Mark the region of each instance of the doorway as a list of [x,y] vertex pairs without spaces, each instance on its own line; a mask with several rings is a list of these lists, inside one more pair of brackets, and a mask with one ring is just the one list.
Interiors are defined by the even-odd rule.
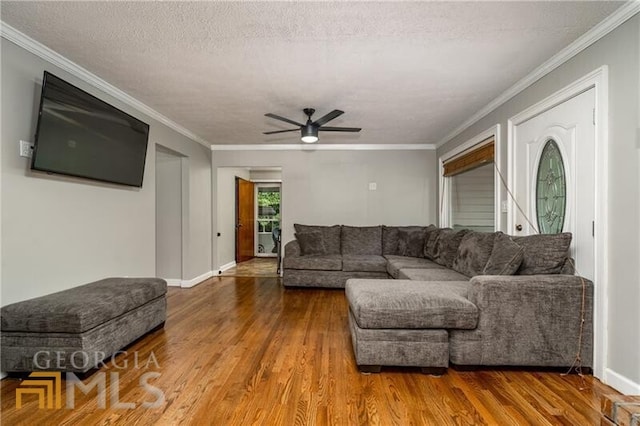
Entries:
[[278,257],[280,240],[280,231],[281,185],[278,181],[271,183],[256,183],[255,193],[256,215],[255,227],[256,239],[255,253],[256,257]]
[[[528,199],[522,189],[517,190],[519,194],[517,199],[529,204],[525,210],[533,219],[533,224],[538,220],[532,206],[538,207],[531,199],[534,189],[533,169],[522,172],[515,167],[518,155],[515,150],[523,146],[515,142],[518,138],[523,142],[522,134],[518,135],[518,127],[567,103],[583,94],[587,94],[586,98],[593,96],[592,111],[586,110],[586,122],[590,118],[594,139],[591,159],[582,160],[584,152],[583,145],[577,145],[582,139],[575,138],[572,144],[583,152],[571,151],[576,155],[571,158],[566,182],[570,187],[567,193],[565,218],[572,213],[574,218],[569,218],[576,230],[574,246],[578,251],[575,258],[581,263],[576,265],[580,274],[590,277],[594,283],[594,376],[608,383],[610,377],[606,374],[607,356],[607,290],[608,286],[607,259],[609,240],[607,230],[609,226],[607,209],[608,165],[607,159],[608,131],[608,68],[604,65],[518,114],[508,120],[509,187],[515,188],[518,179],[528,179]],[[540,139],[544,144],[537,153],[532,147],[528,153],[537,171],[542,159],[544,147],[558,134],[552,134],[553,129]],[[519,224],[525,231],[525,225],[517,220],[524,218],[516,216],[514,203],[510,201],[507,230],[511,233],[516,233]],[[585,207],[586,222],[582,217],[581,206],[591,204],[586,198],[578,199],[584,193],[590,191],[593,197],[592,207]],[[570,130],[573,124],[566,122],[556,123],[565,130]],[[584,264],[583,255],[590,256],[594,261],[590,264]],[[586,252],[581,253],[581,241],[586,241]],[[566,161],[567,152],[560,151],[563,161]],[[581,176],[585,176],[584,172],[588,173],[587,180],[581,182]],[[591,168],[584,168],[583,161]],[[555,153],[549,156],[559,158]],[[552,126],[548,123],[543,129]],[[577,129],[572,136],[579,134]]]
[[156,276],[164,278],[169,285],[181,286],[183,277],[183,264],[184,260],[183,251],[183,231],[185,215],[184,194],[184,181],[183,177],[186,167],[185,158],[176,152],[162,146],[156,145],[156,264]]

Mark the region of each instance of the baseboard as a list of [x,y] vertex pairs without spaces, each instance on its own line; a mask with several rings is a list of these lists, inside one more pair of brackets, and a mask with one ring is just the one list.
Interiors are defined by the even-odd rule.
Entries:
[[168,286],[175,286],[180,287],[182,284],[182,280],[178,279],[165,279],[165,282],[166,280]]
[[205,273],[190,280],[183,280],[181,284],[182,289],[183,288],[190,288],[204,281],[213,276],[213,271],[209,271]]
[[234,261],[233,261],[219,267],[218,270],[218,274],[222,273],[223,272],[236,266],[236,262]]
[[636,395],[640,394],[640,383],[637,383],[618,373],[606,367],[604,377],[604,383],[612,387],[622,393],[626,395]]

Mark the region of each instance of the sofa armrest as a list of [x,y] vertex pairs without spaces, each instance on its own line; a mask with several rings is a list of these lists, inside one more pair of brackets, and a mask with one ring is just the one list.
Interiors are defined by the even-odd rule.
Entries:
[[301,256],[301,250],[299,244],[297,240],[292,240],[287,243],[284,247],[284,256],[287,257]]
[[[483,363],[495,365],[533,365],[568,366],[573,365],[581,340],[582,344],[581,354],[582,366],[592,367],[593,313],[593,282],[576,275],[532,275],[530,276],[476,276],[471,279],[467,298],[478,307],[479,317],[477,331],[482,340]],[[584,304],[584,324],[582,338],[580,336],[583,306]]]

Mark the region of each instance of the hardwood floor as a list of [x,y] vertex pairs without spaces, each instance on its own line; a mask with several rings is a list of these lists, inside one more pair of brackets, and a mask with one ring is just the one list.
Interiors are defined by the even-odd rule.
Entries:
[[227,270],[222,273],[221,276],[246,277],[269,277],[276,278],[278,277],[277,270],[277,258],[273,257],[255,257],[253,259],[239,263],[234,267]]
[[[35,395],[25,395],[22,409],[16,409],[16,389],[21,382],[10,377],[1,382],[2,424],[157,424],[161,425],[196,424],[234,425],[393,425],[517,425],[534,424],[595,425],[600,423],[599,404],[601,395],[617,393],[594,378],[546,372],[498,371],[459,372],[452,370],[440,377],[425,376],[416,369],[383,369],[381,373],[366,375],[358,372],[354,362],[347,324],[347,309],[343,290],[283,289],[277,279],[216,277],[191,289],[169,288],[168,316],[165,328],[147,336],[126,349],[127,353],[83,381],[85,385],[112,372],[118,373],[119,383],[108,380],[108,391],[116,402],[137,404],[135,409],[114,408],[114,400],[107,396],[105,409],[99,407],[96,388],[84,395],[76,388],[74,409],[40,409]],[[140,378],[148,372],[159,372],[160,376],[147,382],[164,393],[165,399],[158,408],[144,408],[141,403],[155,401],[157,396],[140,386]],[[63,401],[69,400],[63,384]],[[134,364],[136,352],[138,357],[137,369]],[[128,368],[119,368],[127,360]]]

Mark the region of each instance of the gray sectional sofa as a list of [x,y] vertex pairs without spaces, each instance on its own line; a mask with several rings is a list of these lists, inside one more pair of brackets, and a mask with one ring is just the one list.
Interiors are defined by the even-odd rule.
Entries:
[[430,372],[442,372],[449,364],[464,365],[574,367],[578,354],[582,367],[592,367],[592,338],[593,282],[575,275],[568,252],[572,234],[538,235],[514,238],[502,233],[485,233],[426,227],[360,227],[338,226],[329,227],[296,225],[296,240],[285,245],[284,282],[285,287],[344,287],[349,305],[349,322],[357,365],[363,370],[378,371],[384,365],[420,367]]

